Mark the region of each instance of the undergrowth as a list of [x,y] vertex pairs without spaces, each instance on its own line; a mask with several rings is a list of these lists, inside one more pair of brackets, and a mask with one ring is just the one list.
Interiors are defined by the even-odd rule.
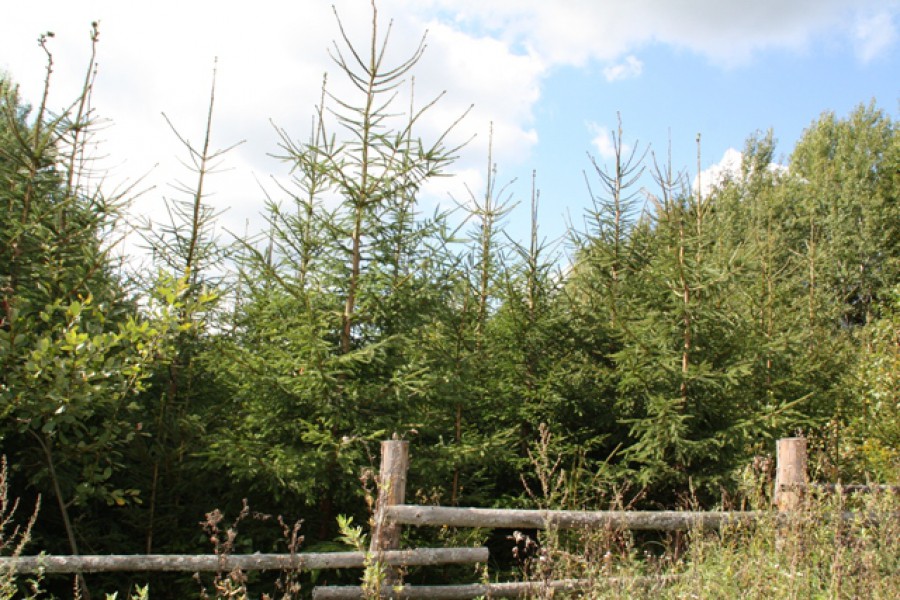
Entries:
[[[655,537],[610,528],[590,531],[542,531],[540,545],[526,541],[520,568],[521,579],[538,583],[565,580],[579,580],[578,597],[597,598],[723,599],[742,598],[751,599],[866,598],[872,600],[895,599],[900,589],[900,494],[889,491],[843,493],[809,492],[796,512],[780,514],[772,507],[770,461],[760,460],[737,474],[741,493],[721,508],[759,511],[760,519],[750,522],[728,524],[718,531],[695,530]],[[531,597],[540,598],[561,597],[548,586],[539,588]],[[542,491],[552,494],[571,483],[557,476],[555,485]],[[533,459],[534,468],[541,469],[542,461]],[[536,459],[547,449],[537,447]],[[688,502],[686,509],[697,509]]]
[[[803,498],[799,510],[781,514],[772,507],[771,462],[761,458],[739,473],[737,479],[741,492],[720,508],[757,511],[758,519],[727,523],[719,531],[694,530],[656,536],[609,527],[582,531],[546,530],[537,539],[517,530],[510,538],[518,568],[518,579],[536,583],[531,598],[562,597],[564,593],[548,584],[565,580],[574,582],[578,590],[568,596],[591,598],[728,599],[865,598],[875,600],[896,598],[900,583],[900,494],[889,491],[843,493],[810,492]],[[0,553],[18,557],[28,540],[36,512],[20,527],[12,522],[18,505],[6,496],[5,460],[0,465]],[[541,504],[551,509],[563,490],[572,489],[571,475],[561,472],[558,461],[548,460],[552,440],[548,434],[542,436],[532,458],[541,485]],[[243,521],[268,521],[273,517],[251,512],[246,504],[235,520],[227,527],[219,510],[208,514],[204,526],[217,554],[223,558],[234,552],[238,526]],[[201,598],[251,598],[247,575],[239,571],[217,573],[210,581],[199,578]],[[0,570],[0,599],[42,597],[41,576],[17,580],[13,569]],[[388,592],[383,565],[368,562],[361,592],[373,598]],[[268,598],[299,598],[301,592],[296,572],[282,573]],[[342,540],[362,551],[369,545],[362,529],[345,518],[341,524]],[[298,523],[292,526],[277,520],[293,554],[302,542]],[[147,600],[150,596],[146,587],[133,590],[131,599]],[[628,508],[619,495],[613,494],[615,509]],[[697,509],[689,500],[684,507]]]
[[[802,510],[784,516],[770,510],[753,524],[729,525],[716,532],[696,530],[661,540],[639,540],[633,533],[609,529],[590,532],[544,532],[541,548],[528,560],[528,580],[538,582],[578,579],[586,589],[580,595],[591,598],[717,598],[778,599],[843,598],[894,599],[900,589],[900,503],[893,493],[818,496],[807,498]],[[560,597],[549,588],[534,593],[533,598]]]

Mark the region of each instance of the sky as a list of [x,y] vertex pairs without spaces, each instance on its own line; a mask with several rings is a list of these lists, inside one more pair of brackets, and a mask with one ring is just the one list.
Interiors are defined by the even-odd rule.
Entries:
[[[451,142],[467,142],[446,177],[429,183],[422,191],[422,213],[467,202],[470,194],[483,196],[490,154],[504,198],[518,205],[506,220],[509,235],[520,240],[528,236],[533,172],[540,195],[539,234],[550,241],[563,237],[569,223],[579,229],[591,201],[586,181],[599,188],[592,164],[611,167],[612,135],[621,119],[626,149],[649,150],[695,180],[698,168],[698,144],[704,183],[716,169],[736,164],[748,135],[772,130],[777,141],[776,159],[784,164],[803,131],[827,110],[842,116],[870,100],[896,120],[900,104],[900,0],[378,0],[377,13],[380,33],[392,22],[387,59],[396,62],[409,57],[426,31],[426,51],[413,73],[417,106],[446,91],[416,131],[427,142],[472,107],[451,134]],[[181,163],[187,157],[162,114],[197,146],[202,140],[214,64],[218,73],[211,145],[218,149],[244,142],[223,156],[219,172],[207,182],[223,235],[259,230],[265,198],[283,202],[289,166],[272,155],[279,154],[276,126],[297,140],[306,141],[326,72],[330,93],[353,102],[356,96],[328,55],[339,35],[335,10],[352,41],[363,51],[368,47],[373,14],[370,0],[204,1],[45,0],[7,3],[0,17],[0,68],[17,82],[26,101],[39,102],[47,59],[37,42],[38,35],[52,30],[53,71],[50,104],[54,109],[67,105],[83,81],[90,54],[89,24],[99,21],[98,72],[93,104],[105,122],[99,154],[106,190],[132,189],[134,219],[164,217],[164,199],[180,198],[177,183],[193,184],[195,177]],[[407,84],[397,105],[398,113],[408,109]],[[639,185],[652,192],[653,183],[645,177]]]

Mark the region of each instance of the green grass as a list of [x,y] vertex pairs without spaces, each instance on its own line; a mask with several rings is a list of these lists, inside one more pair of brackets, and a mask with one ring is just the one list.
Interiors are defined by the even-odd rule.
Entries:
[[[584,534],[559,533],[547,536],[540,556],[531,560],[529,580],[587,579],[591,584],[585,598],[772,599],[864,598],[870,600],[900,598],[900,502],[894,493],[852,496],[835,495],[807,498],[802,510],[780,518],[775,512],[752,525],[731,526],[719,532],[695,531],[661,540],[639,539],[627,532],[607,531]],[[853,511],[857,516],[848,521],[833,517],[844,511]],[[550,597],[549,592],[534,597]]]

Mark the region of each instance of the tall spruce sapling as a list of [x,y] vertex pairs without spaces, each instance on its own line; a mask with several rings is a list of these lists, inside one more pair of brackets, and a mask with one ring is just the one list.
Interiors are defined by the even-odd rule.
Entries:
[[[430,235],[443,225],[426,225],[414,214],[419,190],[426,180],[443,174],[458,149],[447,142],[454,123],[428,143],[416,135],[424,117],[443,94],[418,107],[411,102],[408,114],[398,108],[414,68],[425,50],[424,37],[408,58],[391,67],[387,58],[391,27],[383,35],[373,3],[371,37],[366,47],[354,45],[338,16],[339,37],[330,54],[352,92],[344,96],[331,91],[334,77],[329,77],[307,141],[296,141],[278,129],[281,156],[292,166],[296,189],[290,189],[287,208],[270,203],[271,253],[246,242],[241,263],[242,290],[234,336],[222,344],[219,363],[221,379],[231,389],[236,413],[210,451],[211,460],[225,462],[235,475],[318,507],[312,528],[325,538],[333,528],[333,516],[356,491],[336,473],[351,473],[367,460],[363,441],[384,435],[386,429],[408,429],[419,415],[405,409],[432,387],[422,363],[422,345],[406,342],[421,337],[422,324],[436,308],[437,289],[446,283],[434,280],[435,244]],[[260,458],[249,465],[245,459],[248,453]]]
[[182,134],[164,112],[163,117],[187,155],[182,163],[196,179],[192,185],[177,181],[171,184],[178,196],[174,198],[162,197],[168,222],[148,222],[142,234],[159,273],[152,279],[136,275],[143,289],[152,289],[161,276],[179,284],[177,326],[168,361],[158,364],[153,387],[144,395],[147,411],[146,422],[151,425],[142,438],[147,444],[142,453],[148,461],[146,513],[139,518],[145,525],[145,551],[149,554],[153,552],[158,514],[167,515],[171,525],[172,511],[160,510],[160,489],[168,490],[164,503],[177,505],[191,485],[183,472],[188,453],[183,450],[193,444],[199,431],[190,431],[194,417],[199,417],[204,407],[196,405],[208,402],[203,389],[212,377],[204,376],[198,362],[209,345],[202,338],[208,329],[215,326],[215,311],[220,295],[224,294],[225,271],[230,252],[216,237],[215,224],[218,214],[209,201],[209,178],[221,170],[224,155],[244,142],[238,142],[222,149],[212,149],[211,142],[218,66],[216,61],[213,68],[209,99],[202,141],[198,147]]

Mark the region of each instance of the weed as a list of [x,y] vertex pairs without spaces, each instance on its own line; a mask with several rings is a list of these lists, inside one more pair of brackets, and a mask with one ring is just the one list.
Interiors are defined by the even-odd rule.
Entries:
[[[201,524],[214,548],[214,552],[219,558],[219,564],[224,567],[228,557],[234,553],[237,547],[238,528],[241,523],[248,520],[266,523],[274,519],[271,515],[251,511],[248,503],[244,499],[242,508],[237,517],[227,527],[223,528],[224,515],[220,510],[216,509],[206,514],[206,519]],[[228,599],[247,600],[251,597],[248,586],[249,580],[248,575],[238,567],[227,571],[223,568],[216,572],[211,583],[211,589],[208,589],[199,573],[194,576],[200,587],[200,599],[205,600],[223,600]],[[280,573],[274,584],[274,590],[272,594],[265,593],[261,595],[262,600],[291,600],[300,596],[299,572],[288,569]],[[304,540],[300,533],[301,521],[290,525],[279,515],[276,519],[290,553],[293,558]]]
[[[6,457],[2,456],[0,460],[0,556],[8,556],[14,559],[20,557],[25,547],[30,540],[31,532],[38,516],[40,503],[39,495],[33,512],[24,526],[15,524],[14,519],[19,507],[19,499],[9,499],[8,486],[8,469]],[[23,582],[17,582],[14,561],[4,568],[0,568],[0,599],[6,600],[13,597],[18,593],[26,593],[25,598],[36,598],[41,592],[42,573]],[[20,589],[20,583],[25,589]]]

